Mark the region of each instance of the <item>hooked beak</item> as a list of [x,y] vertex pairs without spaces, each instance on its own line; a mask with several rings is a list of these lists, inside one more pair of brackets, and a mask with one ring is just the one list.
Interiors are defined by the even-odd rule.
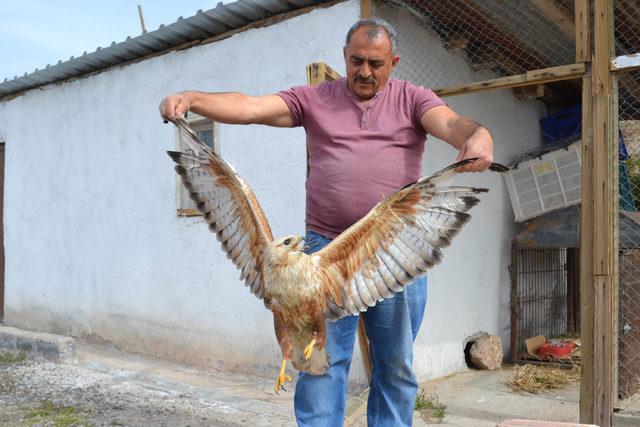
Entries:
[[307,246],[303,246],[302,243],[305,240],[303,236],[297,236],[296,239],[295,244],[294,242],[293,248],[296,250],[302,251],[307,249],[308,248]]

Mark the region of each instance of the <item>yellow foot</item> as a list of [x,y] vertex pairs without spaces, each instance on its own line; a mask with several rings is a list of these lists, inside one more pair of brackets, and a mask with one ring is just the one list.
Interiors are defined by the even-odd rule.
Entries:
[[311,356],[313,352],[314,345],[316,344],[316,340],[317,339],[313,338],[309,345],[305,348],[304,353],[304,358],[308,360]]
[[276,394],[277,394],[280,389],[287,391],[284,387],[285,382],[290,382],[292,381],[292,377],[285,374],[286,360],[287,359],[283,359],[280,371],[276,381],[274,389]]

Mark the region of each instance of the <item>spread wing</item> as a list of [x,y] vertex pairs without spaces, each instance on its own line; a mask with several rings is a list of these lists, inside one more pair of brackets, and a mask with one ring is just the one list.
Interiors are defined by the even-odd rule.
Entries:
[[227,163],[204,143],[200,139],[184,119],[178,118],[175,122],[181,138],[189,149],[187,153],[168,151],[169,156],[177,163],[175,168],[197,209],[204,217],[210,230],[215,233],[228,257],[241,271],[240,277],[255,295],[261,299],[266,298],[265,305],[268,299],[263,282],[263,258],[264,248],[273,240],[272,233],[265,216],[254,194],[248,186],[231,168]]
[[[426,275],[427,270],[441,261],[443,248],[447,247],[470,218],[468,211],[480,201],[475,195],[489,190],[481,188],[437,185],[456,173],[454,169],[476,159],[468,159],[456,163],[429,177],[407,186],[376,205],[367,215],[336,238],[327,246],[316,253],[321,277],[329,297],[325,316],[330,320],[336,320],[347,315],[354,315],[401,291],[416,278]],[[502,172],[509,169],[497,164],[492,164],[490,170]]]

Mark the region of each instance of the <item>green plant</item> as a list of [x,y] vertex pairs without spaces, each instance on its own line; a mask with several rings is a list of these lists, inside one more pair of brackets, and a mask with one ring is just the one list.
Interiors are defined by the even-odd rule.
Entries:
[[441,402],[436,394],[427,395],[426,389],[422,388],[418,393],[415,400],[414,409],[420,411],[430,412],[431,418],[435,418],[438,422],[443,419],[446,413],[446,406]]
[[38,406],[27,413],[26,418],[32,425],[38,424],[45,420],[52,422],[55,427],[84,426],[88,427],[91,425],[79,409],[69,406],[58,405],[50,401],[42,401]]
[[6,365],[10,364],[23,363],[26,359],[26,354],[23,352],[17,352],[0,351],[0,365]]

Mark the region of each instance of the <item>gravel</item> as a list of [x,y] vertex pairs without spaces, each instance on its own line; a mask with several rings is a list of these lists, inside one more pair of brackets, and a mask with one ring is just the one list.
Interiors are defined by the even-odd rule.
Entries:
[[126,371],[113,370],[104,372],[78,365],[27,360],[0,364],[0,425],[13,426],[51,426],[80,425],[103,426],[218,426],[261,425],[291,425],[291,419],[278,414],[265,416],[257,411],[244,411],[222,402],[203,398],[196,388],[192,393],[188,388],[157,387],[135,380],[136,376]]

